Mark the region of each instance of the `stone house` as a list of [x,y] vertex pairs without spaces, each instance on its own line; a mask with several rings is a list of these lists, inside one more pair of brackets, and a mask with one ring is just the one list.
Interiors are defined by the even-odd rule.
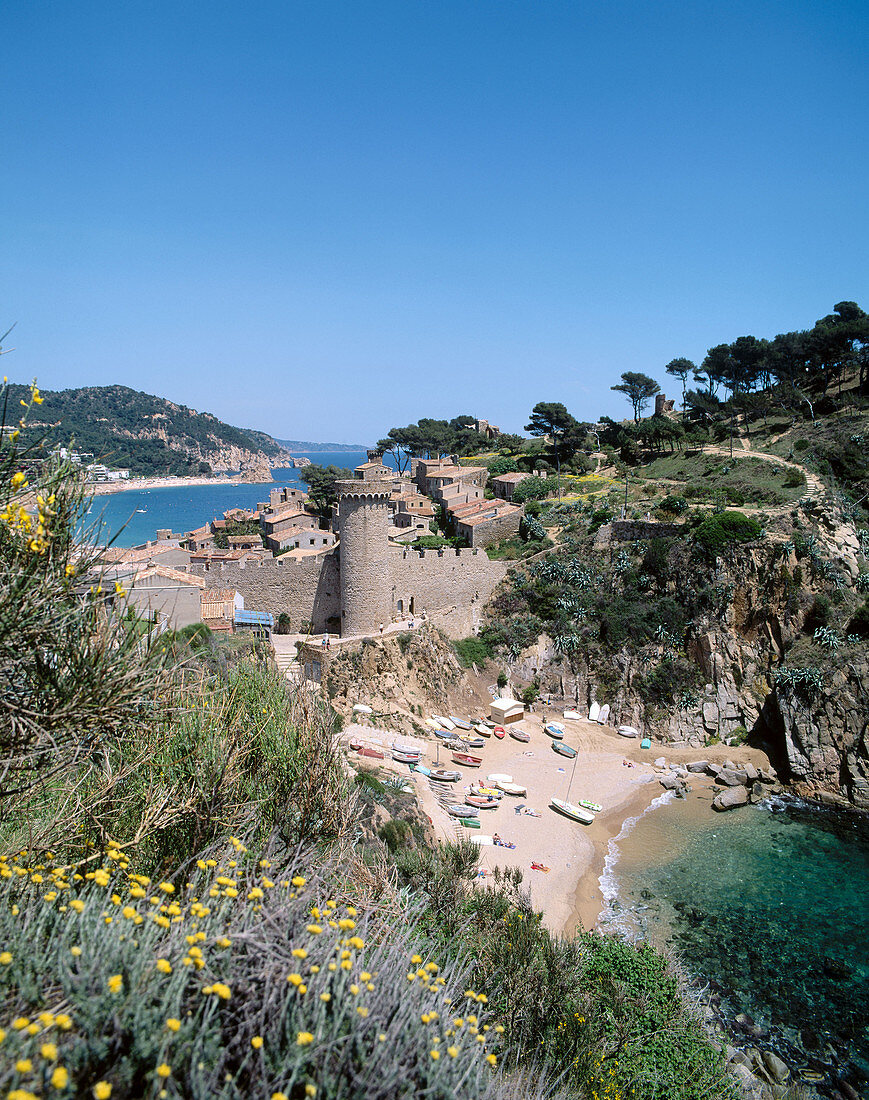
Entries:
[[494,543],[518,534],[524,510],[522,506],[499,501],[483,501],[473,510],[454,516],[455,533],[466,538],[470,546],[484,548]]
[[495,497],[507,501],[511,501],[516,487],[520,482],[527,479],[530,475],[526,472],[510,472],[494,477],[491,482],[491,487]]
[[125,600],[139,615],[153,620],[164,619],[173,630],[201,621],[201,594],[205,587],[205,579],[190,573],[157,565],[133,570],[125,576],[119,574],[119,582],[126,590]]
[[244,598],[240,593],[232,589],[209,588],[201,590],[200,601],[201,620],[213,630],[232,630],[235,610],[244,609]]

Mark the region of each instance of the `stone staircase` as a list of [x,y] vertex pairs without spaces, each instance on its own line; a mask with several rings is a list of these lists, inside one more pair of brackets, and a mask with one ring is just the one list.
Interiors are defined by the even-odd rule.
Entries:
[[295,646],[295,637],[288,636],[273,635],[271,640],[276,667],[291,683],[298,684],[302,679],[302,671],[297,658],[297,652]]

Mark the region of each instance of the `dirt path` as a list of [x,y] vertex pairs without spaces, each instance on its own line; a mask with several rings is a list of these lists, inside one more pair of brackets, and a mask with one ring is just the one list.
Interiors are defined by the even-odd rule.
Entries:
[[[819,477],[799,464],[769,453],[753,450],[742,439],[743,449],[733,458],[742,457],[754,458],[764,461],[789,469],[797,470],[806,477],[806,491],[798,500],[762,509],[768,513],[783,513],[791,510],[796,504],[818,499],[825,493],[825,486]],[[730,446],[718,445],[706,445],[703,453],[713,453],[730,457]]]

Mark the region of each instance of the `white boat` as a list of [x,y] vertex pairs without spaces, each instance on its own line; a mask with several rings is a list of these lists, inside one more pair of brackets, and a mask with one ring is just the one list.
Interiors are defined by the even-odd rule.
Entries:
[[597,720],[599,724],[603,725],[607,723],[610,713],[610,708],[609,704],[606,704],[601,707]]
[[439,730],[442,728],[439,722],[434,719],[430,717],[425,720],[425,724],[431,728],[435,730]]
[[633,727],[628,725],[623,725],[618,727],[618,733],[625,737],[634,738],[639,736],[639,731]]
[[418,752],[409,752],[404,750],[392,749],[392,759],[397,762],[412,764],[418,764],[422,755]]
[[508,795],[517,796],[527,796],[527,788],[519,784],[500,782],[498,785],[498,789]]
[[563,717],[567,720],[582,720],[584,716],[577,711],[572,709],[568,709],[563,712]]
[[583,824],[591,824],[594,820],[594,815],[591,811],[572,803],[553,797],[550,800],[551,807],[566,816]]
[[488,726],[481,722],[479,722],[474,727],[474,731],[480,735],[487,738],[491,737],[492,729]]
[[589,721],[596,722],[599,720],[600,706],[597,702],[592,702],[589,709],[588,718]]
[[443,728],[449,730],[455,730],[455,724],[450,719],[440,715],[433,714],[432,717],[438,724],[438,728]]
[[545,726],[544,731],[547,735],[556,740],[561,740],[564,736],[564,727],[559,724],[551,723]]
[[479,818],[479,810],[473,806],[452,804],[446,806],[446,810],[449,815],[458,818]]
[[353,706],[353,712],[358,714],[362,714],[369,715],[373,714],[373,710],[369,705],[358,703]]
[[488,797],[493,797],[499,800],[503,797],[503,792],[493,786],[487,786],[479,784],[471,784],[468,789],[470,794],[477,796]]
[[530,734],[525,730],[520,727],[512,726],[509,731],[510,736],[516,740],[525,743],[530,742]]
[[450,715],[449,719],[455,727],[464,731],[468,731],[472,730],[473,722],[459,718],[453,715]]
[[492,773],[487,776],[487,782],[493,786],[498,786],[502,783],[513,783],[513,777],[505,773]]

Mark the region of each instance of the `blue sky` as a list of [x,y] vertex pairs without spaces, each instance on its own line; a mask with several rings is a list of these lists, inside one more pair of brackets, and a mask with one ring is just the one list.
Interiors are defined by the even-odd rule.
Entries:
[[520,431],[535,401],[562,401],[582,420],[628,412],[624,399],[609,389],[623,370],[645,370],[665,384],[664,365],[678,355],[698,360],[716,342],[807,327],[844,298],[869,308],[869,65],[869,5],[862,2],[581,3],[577,0],[391,0],[234,3],[5,0],[0,78],[0,331],[17,321],[6,372],[50,389],[121,382],[283,437],[368,442],[417,417],[471,413]]

